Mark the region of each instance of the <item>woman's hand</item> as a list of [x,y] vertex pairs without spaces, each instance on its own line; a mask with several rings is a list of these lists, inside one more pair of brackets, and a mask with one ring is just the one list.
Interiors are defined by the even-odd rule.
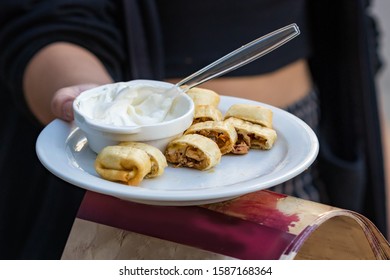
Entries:
[[67,121],[72,121],[74,117],[73,110],[73,102],[76,97],[82,92],[95,87],[99,84],[81,84],[76,86],[65,87],[57,90],[53,97],[51,104],[51,110],[54,115],[58,118]]

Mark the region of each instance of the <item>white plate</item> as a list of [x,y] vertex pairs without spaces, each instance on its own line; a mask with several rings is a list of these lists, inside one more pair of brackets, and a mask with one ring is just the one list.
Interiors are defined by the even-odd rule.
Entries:
[[227,200],[242,195],[274,186],[294,177],[310,166],[317,156],[319,147],[317,138],[309,126],[299,119],[286,111],[261,103],[233,97],[221,96],[220,111],[225,112],[232,104],[243,103],[261,105],[273,109],[273,122],[278,138],[270,151],[251,150],[245,155],[224,155],[220,163],[212,169],[207,171],[200,171],[192,169],[167,167],[163,175],[153,179],[144,179],[138,187],[129,186],[101,179],[94,170],[94,162],[96,155],[90,150],[84,133],[74,125],[57,119],[51,123],[42,131],[37,140],[36,149],[39,159],[46,168],[60,178],[72,184],[88,190],[114,196],[126,200],[155,205],[197,205]]

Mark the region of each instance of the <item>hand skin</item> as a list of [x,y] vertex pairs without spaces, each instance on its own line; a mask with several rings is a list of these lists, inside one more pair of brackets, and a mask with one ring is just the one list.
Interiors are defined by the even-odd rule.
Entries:
[[56,117],[66,121],[71,121],[74,119],[73,108],[73,102],[76,97],[82,92],[91,88],[98,86],[98,84],[83,84],[62,88],[56,91],[52,99],[51,106],[51,111]]
[[58,42],[47,46],[38,52],[30,61],[27,66],[24,74],[23,85],[24,95],[27,103],[32,112],[42,124],[47,124],[57,117],[67,121],[73,120],[72,100],[84,90],[103,84],[114,82],[101,62],[96,56],[87,50],[73,44],[62,42]]

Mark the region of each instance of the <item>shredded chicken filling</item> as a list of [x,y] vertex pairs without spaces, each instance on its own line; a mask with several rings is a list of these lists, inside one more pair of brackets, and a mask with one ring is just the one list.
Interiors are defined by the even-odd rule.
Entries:
[[170,151],[168,151],[167,157],[169,162],[177,164],[175,166],[175,167],[179,167],[183,166],[200,168],[204,167],[204,160],[203,153],[198,148],[187,146],[181,146],[180,148],[174,149]]
[[203,122],[210,121],[214,120],[212,118],[208,117],[197,117],[199,118],[195,118],[193,121],[193,124]]
[[222,133],[216,131],[208,130],[207,130],[203,129],[205,130],[200,130],[198,133],[204,136],[209,138],[215,142],[218,146],[220,149],[224,147],[229,140],[229,137],[226,135]]
[[252,133],[247,134],[242,132],[238,132],[238,139],[234,145],[232,153],[237,154],[247,154],[252,146],[257,147],[259,147],[265,149],[267,148],[267,140],[263,138]]
[[254,134],[252,137],[252,146],[261,147],[259,148],[267,149],[269,145],[267,143],[267,139],[264,138],[260,136],[255,136]]
[[250,137],[247,136],[249,135],[239,133],[238,136],[238,138],[235,144],[234,145],[232,152],[234,154],[247,154],[249,150],[251,145],[251,141]]

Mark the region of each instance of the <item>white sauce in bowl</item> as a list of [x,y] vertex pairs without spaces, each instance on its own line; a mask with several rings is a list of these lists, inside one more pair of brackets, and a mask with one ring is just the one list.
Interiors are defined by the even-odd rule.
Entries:
[[137,84],[133,85],[122,82],[109,86],[104,86],[98,91],[79,97],[79,110],[87,117],[104,124],[119,126],[149,125],[163,122],[175,118],[170,112],[174,104],[175,95],[171,94],[167,94],[167,88],[161,87],[154,85],[147,85]]

